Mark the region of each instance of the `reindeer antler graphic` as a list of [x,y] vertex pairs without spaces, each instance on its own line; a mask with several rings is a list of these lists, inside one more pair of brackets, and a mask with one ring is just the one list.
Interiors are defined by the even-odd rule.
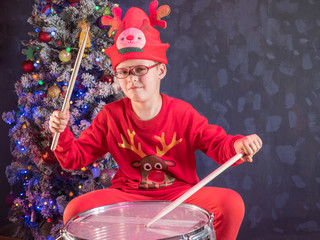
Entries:
[[181,137],[178,141],[176,138],[176,133],[175,131],[171,142],[168,146],[165,141],[165,135],[163,131],[161,137],[157,136],[153,136],[160,142],[162,146],[162,150],[160,150],[158,146],[156,146],[157,156],[161,157],[169,150],[182,141],[182,139]]
[[121,136],[123,143],[118,143],[119,146],[123,148],[131,150],[136,153],[142,158],[146,157],[147,155],[142,151],[141,147],[141,143],[138,143],[138,147],[137,149],[134,143],[134,139],[135,133],[136,132],[132,131],[132,134],[129,129],[127,131],[130,139],[131,145],[127,142],[123,135],[121,133]]
[[[126,141],[125,137],[121,134],[121,138],[123,142],[124,143],[118,143],[119,146],[123,148],[128,149],[134,152],[140,156],[142,158],[148,156],[142,151],[141,144],[142,143],[138,143],[138,148],[135,146],[134,141],[135,132],[134,131],[130,132],[129,128],[127,131],[130,139],[130,144]],[[182,141],[182,139],[181,137],[178,141],[176,138],[176,133],[175,131],[171,142],[168,146],[165,141],[165,136],[164,132],[162,132],[161,137],[155,135],[154,138],[156,138],[160,142],[162,146],[162,150],[161,151],[157,145],[156,148],[156,156],[161,157],[166,154],[169,150]]]

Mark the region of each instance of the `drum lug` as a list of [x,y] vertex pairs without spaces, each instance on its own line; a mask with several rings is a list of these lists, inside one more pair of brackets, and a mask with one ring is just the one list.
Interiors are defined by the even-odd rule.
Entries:
[[65,228],[64,228],[60,230],[60,236],[55,240],[61,240],[59,239],[64,240],[73,240],[76,238],[73,238],[69,236],[68,236],[67,232]]
[[186,235],[182,235],[182,239],[185,240],[189,240],[190,239],[190,235],[188,234],[184,234]]
[[210,225],[211,223],[213,227],[214,216],[213,213],[211,213],[210,221]]

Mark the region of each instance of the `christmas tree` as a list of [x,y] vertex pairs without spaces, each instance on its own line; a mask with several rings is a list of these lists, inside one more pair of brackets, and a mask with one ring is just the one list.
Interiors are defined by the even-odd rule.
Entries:
[[34,32],[29,33],[30,39],[22,42],[26,59],[22,64],[23,74],[20,80],[15,83],[15,89],[18,96],[18,109],[3,114],[3,120],[7,123],[12,125],[9,134],[11,142],[12,162],[7,168],[6,172],[12,191],[7,200],[12,207],[9,212],[9,220],[18,223],[19,227],[15,236],[24,239],[55,239],[59,234],[59,230],[63,228],[62,215],[65,207],[71,199],[84,193],[110,186],[116,165],[109,154],[90,165],[76,171],[68,171],[61,168],[50,148],[52,140],[52,135],[48,127],[49,118],[54,110],[60,110],[63,104],[66,91],[83,36],[83,32],[90,26],[90,33],[75,84],[70,103],[70,116],[69,127],[76,137],[87,127],[104,105],[122,96],[113,80],[110,60],[103,51],[114,42],[108,34],[109,27],[101,25],[101,17],[105,15],[112,15],[112,10],[117,4],[104,0],[35,0],[31,17],[27,21],[34,26]]

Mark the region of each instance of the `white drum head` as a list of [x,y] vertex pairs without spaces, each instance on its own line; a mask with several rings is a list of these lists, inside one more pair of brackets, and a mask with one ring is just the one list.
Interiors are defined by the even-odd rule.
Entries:
[[[66,225],[65,230],[65,234],[71,238],[68,239],[92,239],[97,240],[102,239],[106,240],[111,239],[137,240],[164,239],[168,238],[173,239],[182,239],[182,236],[195,236],[189,239],[211,239],[212,225],[212,219],[210,222],[210,215],[202,208],[192,205],[183,203],[168,214],[154,223],[149,228],[145,228],[145,224],[149,222],[152,218],[172,202],[154,201],[140,201],[138,202],[127,202],[104,206],[92,209],[79,214],[70,219]],[[197,238],[197,236],[203,235],[207,238]]]

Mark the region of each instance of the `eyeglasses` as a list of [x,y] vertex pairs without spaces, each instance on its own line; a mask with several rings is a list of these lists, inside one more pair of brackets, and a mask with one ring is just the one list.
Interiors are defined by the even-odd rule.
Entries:
[[123,79],[129,76],[130,72],[133,75],[138,76],[142,76],[147,74],[149,70],[161,64],[160,62],[156,64],[149,67],[144,65],[138,65],[131,68],[120,68],[115,70],[113,74],[119,79]]

